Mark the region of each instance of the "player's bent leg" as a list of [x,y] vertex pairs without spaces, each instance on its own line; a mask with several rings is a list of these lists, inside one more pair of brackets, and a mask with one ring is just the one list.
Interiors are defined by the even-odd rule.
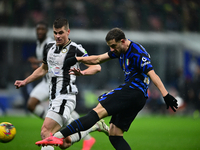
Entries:
[[95,109],[90,111],[88,114],[78,119],[77,119],[72,122],[66,127],[60,131],[64,137],[66,137],[75,133],[79,133],[77,132],[88,130],[90,128],[103,117],[106,117],[108,115],[107,111],[103,108],[101,104],[98,104],[96,108],[95,106]]
[[110,128],[109,132],[110,136],[123,136],[123,132],[124,133],[122,129],[118,128],[117,126],[112,123],[110,124]]
[[34,108],[41,102],[36,98],[34,97],[30,97],[27,103],[27,109],[32,112],[36,109]]
[[[94,126],[89,129],[88,130],[73,134],[70,136],[71,140],[71,144],[72,144],[79,141],[84,137],[91,132],[96,131],[98,131],[106,133],[106,135],[108,135],[109,127],[105,124],[103,120],[101,120],[94,125]],[[67,143],[64,143],[62,144],[62,139],[64,139],[64,138],[63,134],[59,131],[54,134],[54,136],[51,136],[43,140],[39,141],[34,144],[38,145],[63,145],[65,147],[70,146],[70,140],[68,139],[69,135],[67,138],[68,141],[63,141]]]
[[[95,141],[95,137],[94,139],[90,134],[88,134],[84,137],[83,138],[83,143],[82,150],[90,150],[94,144],[96,140]],[[80,117],[78,113],[76,111],[72,111],[71,115],[73,119],[78,119]]]
[[43,119],[45,118],[47,112],[44,107],[45,106],[42,106],[40,101],[36,98],[34,97],[30,97],[28,101],[27,106],[28,110],[30,111],[37,116]]
[[126,150],[131,150],[131,147],[129,145],[123,137],[124,136],[109,136],[109,139],[111,143],[116,150],[123,150],[121,149]]
[[116,150],[122,150],[120,149],[127,150],[131,150],[130,146],[129,145],[123,137],[123,132],[124,134],[123,130],[122,130],[112,123],[110,125],[109,135],[110,133],[109,139],[111,143]]
[[98,114],[98,115],[100,119],[104,118],[108,116],[108,114],[105,108],[99,103],[98,104],[93,110]]
[[43,123],[41,131],[41,138],[44,139],[50,136],[50,133],[54,134],[55,132],[59,131],[61,127],[60,124],[59,124],[54,120],[50,118],[46,117]]

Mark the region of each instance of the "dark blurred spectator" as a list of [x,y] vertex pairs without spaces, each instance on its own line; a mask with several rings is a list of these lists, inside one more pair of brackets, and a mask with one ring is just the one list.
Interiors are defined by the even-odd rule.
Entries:
[[9,25],[10,24],[12,12],[12,3],[8,3],[10,2],[7,0],[1,0],[0,3],[0,25],[4,25],[2,26]]
[[83,28],[87,29],[89,26],[90,21],[89,20],[86,9],[85,3],[82,1],[77,1],[73,2],[74,17],[73,17],[71,22],[72,22],[73,29],[74,28]]
[[197,2],[193,1],[189,1],[191,2],[188,2],[189,11],[190,17],[190,21],[189,19],[188,25],[189,31],[199,31],[200,27],[199,18],[200,20],[200,11],[199,13],[200,9],[199,5],[198,3],[200,2],[195,1]]
[[152,31],[162,31],[163,29],[163,25],[159,16],[155,15],[151,15],[151,17],[150,15],[148,19],[149,25],[149,29]]
[[25,22],[25,21],[28,17],[28,8],[27,1],[25,0],[15,0],[13,3],[13,25],[16,26],[23,26]]
[[196,0],[133,0],[87,0],[83,1],[79,0],[74,1],[52,0],[32,0],[28,1],[24,0],[0,0],[0,25],[23,26],[33,26],[37,22],[44,19],[49,21],[47,23],[52,24],[53,20],[58,17],[67,17],[71,23],[74,28],[93,29],[109,29],[113,27],[119,27],[128,30],[151,31],[191,31],[193,32],[200,31],[200,1]]

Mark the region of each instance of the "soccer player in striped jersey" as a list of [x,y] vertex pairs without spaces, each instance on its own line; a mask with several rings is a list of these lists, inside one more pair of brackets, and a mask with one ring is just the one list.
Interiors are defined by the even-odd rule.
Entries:
[[[48,80],[48,76],[46,74],[42,79],[33,89],[30,94],[27,105],[28,110],[37,116],[43,119],[45,118],[47,111],[43,105],[40,103],[48,100],[49,95],[49,91],[47,90],[49,86]],[[40,22],[38,22],[36,26],[36,31],[37,39],[35,56],[29,57],[28,60],[31,64],[33,70],[37,69],[42,63],[44,55],[46,45],[50,42],[55,41],[49,36],[47,36],[48,30],[48,24],[42,21]]]
[[[53,28],[54,35],[55,41],[49,43],[45,48],[44,56],[42,65],[38,68],[29,76],[23,80],[17,80],[15,83],[16,89],[24,86],[31,82],[43,77],[48,73],[49,81],[49,88],[45,89],[49,91],[49,98],[50,102],[48,111],[42,126],[41,135],[42,139],[49,137],[50,133],[54,133],[59,130],[65,125],[69,124],[73,119],[70,114],[74,111],[76,104],[76,97],[78,90],[75,83],[76,79],[76,75],[87,75],[92,75],[100,71],[101,71],[101,66],[97,64],[98,65],[85,65],[88,67],[84,70],[82,72],[79,68],[79,63],[78,62],[71,67],[65,67],[64,65],[66,59],[75,56],[83,57],[87,57],[88,55],[85,49],[81,45],[77,44],[69,39],[70,30],[68,21],[64,18],[59,18],[54,21]],[[108,128],[104,122],[100,120],[99,124],[97,123],[95,127],[88,131],[76,134],[66,138],[66,140],[63,140],[69,143],[64,146],[69,147],[73,143],[79,140],[87,135],[90,131],[99,130],[104,132],[108,132]],[[67,72],[69,72],[70,68],[76,68],[77,71],[75,75],[71,75]],[[42,147],[42,150],[52,150],[54,149],[51,145],[46,147]]]
[[99,104],[91,111],[87,115],[80,118],[74,121],[69,125],[65,128],[46,139],[35,143],[43,143],[48,144],[48,141],[53,139],[54,144],[62,138],[78,132],[86,130],[92,126],[98,121],[103,118],[108,116],[112,116],[110,122],[109,139],[114,148],[118,150],[129,150],[132,148],[130,146],[123,137],[124,132],[127,132],[131,124],[139,112],[144,106],[148,97],[147,89],[151,79],[152,81],[160,91],[165,101],[167,108],[171,107],[174,112],[178,107],[177,100],[172,96],[168,92],[164,86],[159,76],[155,72],[151,63],[150,56],[144,48],[143,46],[126,38],[124,32],[118,28],[114,28],[109,31],[106,37],[106,41],[108,46],[110,47],[110,51],[100,55],[96,55],[87,57],[78,57],[78,56],[70,58],[65,62],[67,68],[75,63],[80,62],[87,64],[94,65],[102,63],[109,60],[117,58],[124,73],[125,78],[125,82],[118,87],[102,95],[98,98]]
[[[43,77],[41,82],[36,85],[31,92],[28,100],[27,107],[32,113],[39,117],[43,119],[45,119],[47,112],[47,111],[43,105],[40,103],[48,100],[49,96],[49,90],[48,74]],[[45,52],[45,48],[49,42],[53,42],[54,40],[49,36],[47,36],[48,30],[48,25],[46,22],[42,21],[40,22],[38,22],[36,26],[37,43],[36,50],[36,57],[29,57],[29,59],[28,59],[31,64],[31,65],[34,70],[36,69],[42,64]],[[88,150],[92,147],[95,142],[95,139],[89,134],[83,138],[83,150],[85,149]],[[73,119],[77,119],[80,117],[78,113],[76,111],[72,111],[71,114],[71,115]]]

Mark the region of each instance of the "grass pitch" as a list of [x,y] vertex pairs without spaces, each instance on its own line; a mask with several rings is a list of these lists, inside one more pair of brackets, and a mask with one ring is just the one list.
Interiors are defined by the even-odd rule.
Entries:
[[[200,150],[200,118],[185,117],[169,116],[140,116],[136,118],[128,132],[124,134],[124,137],[128,142],[130,144],[132,149],[143,150],[167,150],[171,149],[176,150]],[[10,122],[16,127],[17,133],[15,138],[11,142],[7,143],[0,143],[0,150],[40,150],[41,148],[35,145],[35,141],[41,140],[40,135],[40,131],[43,121],[37,117],[31,116],[8,116],[4,117],[0,116],[0,122]],[[110,150],[114,149],[110,143],[108,137],[104,133],[94,132],[90,134],[97,140],[92,149],[93,150]],[[82,140],[69,148],[69,150],[81,150],[82,146]],[[104,119],[107,125],[109,121],[109,117]],[[59,150],[61,148],[56,147],[55,150]]]

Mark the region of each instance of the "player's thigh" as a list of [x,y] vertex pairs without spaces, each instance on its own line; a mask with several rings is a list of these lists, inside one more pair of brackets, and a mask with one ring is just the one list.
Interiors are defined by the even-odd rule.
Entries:
[[111,123],[115,124],[118,127],[124,131],[128,131],[129,128],[131,124],[137,115],[144,106],[146,102],[146,99],[141,91],[135,90],[133,90],[131,96],[132,94],[133,99],[125,100],[128,102],[123,104],[125,107],[126,108],[116,114],[113,115],[110,122]]

